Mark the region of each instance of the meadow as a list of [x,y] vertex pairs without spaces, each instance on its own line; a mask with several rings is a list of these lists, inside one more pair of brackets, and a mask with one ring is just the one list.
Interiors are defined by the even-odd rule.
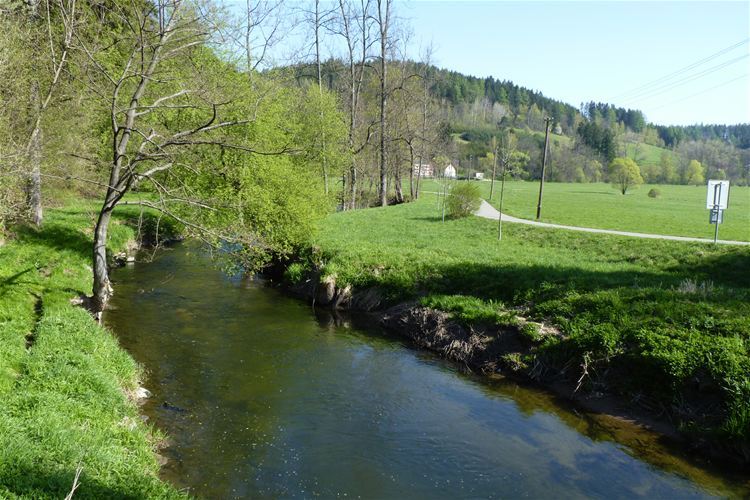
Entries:
[[[623,196],[608,183],[560,183],[546,182],[544,188],[541,221],[567,225],[689,237],[714,238],[714,226],[709,223],[709,212],[706,208],[706,186],[662,185],[642,185]],[[750,241],[750,187],[730,186],[729,206],[724,215],[724,220],[719,229],[719,238],[727,240]],[[527,181],[506,181],[504,197],[504,212],[517,217],[535,220],[538,199],[539,183]],[[438,191],[439,183],[433,180],[425,180],[422,185],[422,191]],[[492,206],[499,207],[500,183],[496,180]],[[490,182],[479,182],[484,198],[489,198]],[[659,198],[650,198],[647,194],[651,188],[661,191]]]
[[[563,334],[562,339],[548,339],[534,355],[550,365],[571,367],[574,374],[584,363],[615,392],[651,401],[674,412],[684,429],[744,441],[750,437],[750,264],[750,248],[641,239],[505,224],[503,240],[497,241],[497,222],[473,217],[442,222],[436,197],[425,194],[417,203],[334,214],[325,220],[315,241],[318,263],[324,275],[334,275],[339,285],[351,284],[357,290],[374,287],[380,290],[391,304],[414,299],[455,313],[459,320],[504,319],[509,311],[556,325]],[[697,393],[696,383],[707,393]],[[530,367],[536,359],[525,360]]]
[[[80,468],[80,483],[74,498],[154,498],[181,497],[178,492],[158,479],[159,466],[154,453],[159,434],[141,420],[135,402],[126,396],[137,388],[140,371],[130,356],[120,348],[115,337],[96,323],[88,312],[71,304],[71,298],[91,292],[91,233],[96,213],[93,206],[80,204],[47,211],[43,229],[15,228],[15,238],[0,247],[0,430],[0,498],[64,498],[71,489],[76,472]],[[137,235],[134,229],[119,218],[111,227],[109,251],[120,251]]]
[[662,154],[666,153],[669,155],[676,161],[677,157],[673,151],[644,143],[625,143],[625,156],[635,159],[640,166],[659,166],[661,161]]

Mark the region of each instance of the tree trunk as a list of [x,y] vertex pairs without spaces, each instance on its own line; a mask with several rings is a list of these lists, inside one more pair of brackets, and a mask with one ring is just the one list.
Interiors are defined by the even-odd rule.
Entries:
[[[414,153],[413,148],[411,144],[409,144],[410,152],[410,175],[409,179],[410,189],[410,199],[413,201],[415,198],[415,193],[414,170]],[[421,163],[419,168],[421,171]]]
[[[380,108],[380,206],[387,206],[387,172],[386,123],[387,99],[387,66],[386,62],[389,18],[390,0],[378,0],[378,10],[380,34]],[[383,2],[385,5],[385,12],[383,12]]]
[[418,199],[419,197],[419,193],[422,174],[423,157],[420,155],[418,160],[419,164],[419,169],[417,173],[416,184],[414,199]]
[[[315,17],[314,21],[315,41],[316,62],[317,72],[317,79],[320,95],[322,98],[322,73],[320,53],[320,9],[319,0],[315,0]],[[325,136],[323,133],[322,138],[322,144],[323,156],[321,161],[322,165],[322,171],[324,183],[324,193],[328,196],[329,190],[329,184],[327,167],[327,163],[325,155]],[[320,114],[322,120],[323,117],[323,110],[321,109]],[[342,203],[342,211],[343,209],[343,201]],[[342,191],[344,188],[342,185]]]
[[494,186],[496,174],[497,158],[497,149],[495,148],[493,160],[492,178],[491,181],[491,188],[489,197],[490,201],[492,200],[494,192]]
[[100,212],[94,232],[93,251],[93,271],[94,275],[93,286],[93,304],[94,312],[99,313],[103,311],[113,292],[108,273],[106,249],[109,221],[110,223],[112,210],[107,207],[109,202],[105,202],[105,204]]
[[32,223],[38,227],[42,225],[43,213],[41,191],[41,157],[42,153],[41,148],[42,133],[41,126],[41,114],[42,112],[39,93],[39,85],[38,81],[33,81],[31,88],[31,100],[36,111],[36,115],[32,132],[27,147],[26,153],[29,172],[26,184],[26,199],[28,214]]
[[29,151],[30,174],[27,181],[26,191],[28,208],[31,222],[38,227],[42,226],[43,216],[43,212],[41,190],[41,137],[42,132],[40,128],[36,128],[32,134]]
[[356,160],[353,154],[352,159],[352,163],[350,169],[350,197],[351,209],[356,209],[356,191],[357,181]]
[[396,168],[394,172],[394,179],[395,199],[396,203],[403,203],[404,199],[402,185],[402,181],[401,177],[400,168]]
[[386,109],[387,105],[386,86],[386,68],[385,59],[383,55],[381,66],[381,88],[380,111],[380,184],[379,189],[381,206],[387,206],[387,166],[386,129]]

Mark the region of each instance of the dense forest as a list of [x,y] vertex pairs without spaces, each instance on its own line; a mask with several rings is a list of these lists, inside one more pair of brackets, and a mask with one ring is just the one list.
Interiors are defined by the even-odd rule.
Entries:
[[[615,157],[629,157],[636,162],[644,181],[649,183],[700,184],[708,178],[727,178],[738,184],[747,184],[750,173],[750,124],[718,125],[665,126],[649,123],[643,111],[595,102],[582,103],[577,108],[506,80],[468,76],[432,66],[428,62],[391,60],[406,84],[393,93],[407,94],[406,104],[426,112],[431,138],[404,140],[402,131],[392,130],[392,141],[421,145],[421,159],[450,161],[459,167],[459,175],[468,176],[475,172],[491,173],[498,151],[497,145],[513,143],[515,149],[527,156],[528,160],[515,165],[511,172],[518,179],[534,179],[539,177],[544,143],[545,118],[550,117],[550,159],[549,178],[554,181],[577,182],[595,182],[608,180],[610,164]],[[322,81],[329,90],[347,100],[347,62],[339,58],[330,58],[321,64]],[[301,85],[316,79],[317,69],[314,64],[302,63],[293,66],[296,81]],[[378,71],[367,65],[361,69],[365,89],[375,89]],[[393,151],[393,157],[408,163],[409,154]],[[426,93],[420,97],[416,81],[421,81]],[[506,140],[509,134],[514,136],[513,141]]]

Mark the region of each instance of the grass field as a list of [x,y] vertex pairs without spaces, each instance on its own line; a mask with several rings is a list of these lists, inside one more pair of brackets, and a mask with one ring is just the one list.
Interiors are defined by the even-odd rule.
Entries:
[[[0,433],[0,498],[64,498],[70,490],[77,468],[81,466],[80,485],[73,498],[163,498],[180,496],[177,492],[157,478],[158,466],[154,452],[155,434],[140,418],[135,403],[126,398],[124,390],[135,390],[139,373],[136,364],[120,347],[112,334],[98,326],[87,312],[70,304],[70,298],[91,291],[90,242],[94,219],[87,206],[80,205],[47,211],[43,230],[16,228],[16,239],[0,247]],[[117,219],[111,227],[109,249],[122,249],[135,232]]]
[[[685,427],[747,440],[750,430],[750,249],[599,235],[507,224],[502,242],[497,241],[496,222],[475,217],[440,222],[435,196],[425,195],[416,203],[334,214],[324,221],[315,243],[321,249],[324,275],[336,275],[337,283],[361,289],[375,286],[384,291],[391,303],[421,297],[426,304],[445,305],[467,317],[500,317],[510,308],[519,308],[524,314],[559,325],[566,338],[540,346],[543,359],[575,368],[588,360],[599,377],[610,377],[609,384],[623,393],[656,401],[668,408],[700,407],[704,401],[721,402],[699,415],[676,409]],[[695,383],[708,392],[698,394]]]
[[665,152],[671,156],[676,160],[677,156],[670,150],[644,143],[626,143],[625,148],[626,156],[630,158],[634,158],[637,150],[638,164],[641,166],[645,165],[654,166],[660,165],[662,154]]
[[[656,185],[643,185],[623,196],[609,184],[599,183],[557,183],[545,182],[541,221],[577,226],[692,237],[713,238],[714,226],[708,223],[709,211],[705,208],[706,186]],[[729,205],[724,215],[724,222],[719,229],[719,238],[729,240],[750,241],[750,187],[731,187]],[[514,181],[505,183],[504,212],[520,218],[535,219],[539,186],[539,182]],[[440,187],[436,181],[426,180],[422,186],[422,191],[436,191]],[[496,182],[492,205],[499,207],[499,183]],[[660,198],[650,198],[646,195],[651,188],[661,190]],[[485,197],[489,196],[490,182],[480,182]]]

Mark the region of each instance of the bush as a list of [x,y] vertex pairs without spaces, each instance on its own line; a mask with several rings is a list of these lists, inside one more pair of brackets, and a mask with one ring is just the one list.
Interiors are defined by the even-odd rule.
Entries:
[[452,189],[446,200],[446,211],[451,218],[460,218],[469,216],[474,212],[479,209],[481,202],[480,191],[478,185],[467,182],[465,183],[460,183]]
[[308,270],[307,266],[300,262],[294,262],[287,267],[284,273],[284,276],[287,281],[293,284],[297,284],[301,282]]
[[648,197],[653,198],[658,198],[661,196],[661,192],[659,189],[653,188],[651,189],[650,189],[648,193]]

